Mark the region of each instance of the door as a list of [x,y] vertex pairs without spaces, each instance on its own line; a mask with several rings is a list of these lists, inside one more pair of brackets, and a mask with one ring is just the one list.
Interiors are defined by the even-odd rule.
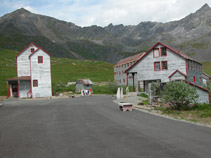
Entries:
[[18,97],[18,84],[16,83],[12,83],[12,92],[14,97]]

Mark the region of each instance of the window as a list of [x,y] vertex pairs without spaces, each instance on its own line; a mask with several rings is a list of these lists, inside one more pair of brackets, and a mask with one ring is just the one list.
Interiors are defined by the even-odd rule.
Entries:
[[33,87],[38,87],[38,80],[33,80]]
[[125,83],[125,79],[123,79],[123,83]]
[[161,56],[167,56],[167,51],[166,47],[161,47]]
[[35,52],[34,51],[34,48],[31,48],[31,53]]
[[129,67],[129,63],[127,63],[128,68]]
[[193,78],[193,82],[196,82],[195,75]]
[[160,71],[160,62],[154,62],[154,71]]
[[199,82],[202,83],[202,77],[199,77]]
[[153,51],[153,57],[156,58],[160,56],[159,49],[160,48],[154,48]]
[[162,61],[162,70],[168,70],[168,66],[167,61]]
[[43,63],[43,56],[38,56],[38,63]]

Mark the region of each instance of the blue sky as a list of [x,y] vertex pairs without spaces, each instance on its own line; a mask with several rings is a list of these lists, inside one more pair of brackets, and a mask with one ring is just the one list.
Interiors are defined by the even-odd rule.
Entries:
[[81,26],[88,26],[93,25],[106,26],[111,23],[115,25],[119,24],[130,25],[135,25],[143,21],[151,21],[166,22],[180,19],[184,17],[189,14],[194,12],[206,3],[211,7],[211,0],[0,0],[0,16],[13,11],[22,7],[34,13],[54,17],[58,19],[63,20],[74,23]]

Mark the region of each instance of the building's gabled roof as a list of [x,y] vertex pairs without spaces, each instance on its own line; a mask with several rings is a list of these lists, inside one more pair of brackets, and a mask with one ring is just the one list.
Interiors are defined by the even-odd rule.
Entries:
[[84,85],[93,85],[93,82],[89,79],[79,79],[76,83],[76,84],[80,83]]
[[144,53],[139,53],[137,54],[132,56],[122,59],[116,64],[114,65],[117,66],[128,63],[135,61],[136,61],[140,58],[142,58],[140,57],[144,55]]
[[164,44],[160,42],[157,43],[148,51],[143,55],[132,65],[124,72],[127,72],[128,71],[140,61],[148,54],[158,45],[160,45],[158,44],[162,45],[170,50],[181,57],[185,59],[191,60],[201,64],[201,63],[185,54],[182,53]]
[[168,78],[170,78],[177,72],[186,77],[186,75],[180,71],[178,70],[174,71]]
[[37,50],[41,50],[40,49],[44,52],[51,57],[51,55],[46,51],[40,47],[38,47],[38,49],[32,53],[29,57],[29,58],[37,52],[39,51]]
[[206,78],[211,78],[209,75],[203,72],[202,71],[202,75],[208,77]]
[[44,52],[50,56],[51,56],[49,53],[39,46],[35,44],[32,42],[24,48],[21,52],[16,55],[16,58],[21,54],[29,47],[32,45],[33,45],[38,48],[38,49],[33,52],[29,57],[40,49],[44,51]]
[[209,92],[209,90],[207,89],[192,83],[185,80],[185,82],[189,84],[190,85],[194,86],[207,92]]

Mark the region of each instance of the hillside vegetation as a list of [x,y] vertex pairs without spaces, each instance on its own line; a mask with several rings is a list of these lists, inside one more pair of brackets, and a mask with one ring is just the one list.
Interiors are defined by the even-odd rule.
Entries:
[[[52,81],[53,89],[55,89],[57,84],[65,84],[70,81],[77,81],[77,79],[82,78],[88,78],[92,80],[94,82],[113,81],[113,65],[105,62],[86,60],[75,60],[68,58],[51,58],[52,70]],[[18,52],[9,50],[1,49],[0,50],[0,96],[6,96],[6,79],[11,78],[16,76],[16,60],[15,56],[16,56]],[[207,74],[211,75],[211,62],[206,62],[204,63],[203,64],[203,72],[207,73]]]
[[[92,80],[94,82],[113,81],[113,65],[105,62],[86,60],[75,60],[68,58],[51,58],[52,72],[52,81],[53,89],[54,89],[57,83],[61,83],[65,84],[69,81],[77,81],[77,79],[82,78],[88,78]],[[16,56],[18,52],[9,50],[1,49],[0,50],[0,96],[5,96],[6,94],[6,79],[11,78],[16,76],[16,60],[15,56]]]
[[32,13],[23,8],[17,10],[0,17],[0,49],[20,50],[26,46],[31,41],[32,41],[46,50],[46,51],[51,52],[52,57],[82,59],[104,61],[114,64],[121,59],[138,53],[147,51],[148,50],[159,41],[200,61],[211,61],[211,13],[211,9],[207,3],[195,12],[188,15],[180,20],[163,23],[159,22],[152,22],[148,21],[142,22],[136,25],[132,25],[124,26],[123,24],[117,25],[110,24],[104,27],[94,25],[85,27],[82,27],[70,22],[66,22],[61,20],[46,16]]

